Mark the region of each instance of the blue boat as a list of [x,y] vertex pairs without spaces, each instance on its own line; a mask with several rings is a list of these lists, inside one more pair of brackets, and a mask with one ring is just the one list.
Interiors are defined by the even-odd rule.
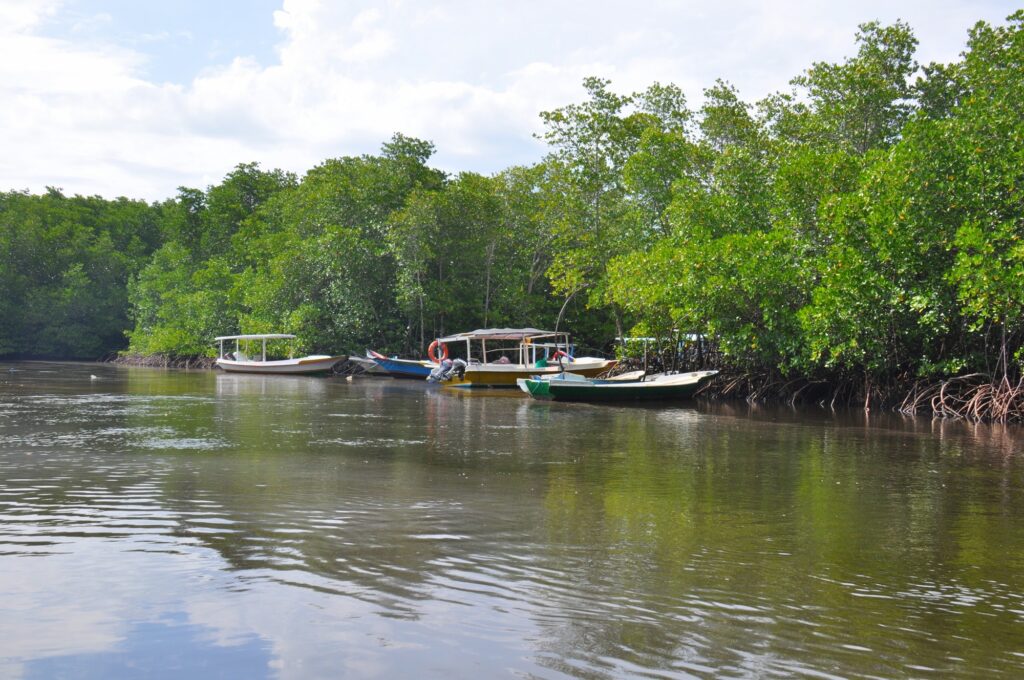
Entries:
[[371,360],[389,375],[396,378],[423,379],[428,377],[437,364],[429,361],[419,360],[400,359],[396,357],[388,357],[372,350],[367,350],[367,358]]

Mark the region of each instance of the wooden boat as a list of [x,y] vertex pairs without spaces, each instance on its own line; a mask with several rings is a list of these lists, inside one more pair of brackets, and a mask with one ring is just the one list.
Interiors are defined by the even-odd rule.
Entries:
[[360,367],[364,373],[375,376],[384,377],[388,375],[386,371],[379,366],[372,358],[355,356],[349,355],[348,361]]
[[549,399],[561,401],[582,401],[589,402],[686,399],[691,397],[715,375],[718,371],[701,371],[681,374],[659,374],[640,379],[619,379],[597,380],[567,372],[554,376],[540,376],[516,381],[519,387],[532,397],[539,399]]
[[[312,355],[299,358],[290,358],[282,360],[266,360],[266,340],[293,340],[296,336],[288,334],[250,334],[246,335],[219,336],[214,339],[219,343],[218,359],[215,364],[225,371],[268,374],[284,374],[289,375],[328,372],[337,364],[347,359],[346,355]],[[262,348],[259,356],[250,356],[247,352],[251,342],[261,342]],[[235,351],[225,352],[224,342],[235,340]]]
[[432,371],[439,365],[430,361],[420,360],[400,359],[396,357],[388,357],[372,350],[367,350],[367,358],[374,362],[379,368],[389,375],[396,378],[426,379]]
[[443,372],[443,364],[437,381],[450,386],[464,388],[487,387],[516,388],[517,380],[537,375],[552,376],[568,370],[583,376],[595,376],[611,368],[617,361],[596,357],[573,357],[569,334],[546,331],[533,328],[496,328],[482,329],[438,339],[432,344],[428,354],[441,365],[447,359],[450,345],[454,354],[460,354],[463,362],[455,371]]

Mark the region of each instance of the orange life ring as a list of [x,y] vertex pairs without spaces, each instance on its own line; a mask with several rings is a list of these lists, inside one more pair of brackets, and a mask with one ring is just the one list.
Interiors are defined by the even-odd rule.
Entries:
[[[431,361],[438,363],[448,358],[449,354],[446,344],[442,343],[438,340],[434,340],[428,348],[428,356]],[[437,357],[436,350],[440,347],[440,358]]]

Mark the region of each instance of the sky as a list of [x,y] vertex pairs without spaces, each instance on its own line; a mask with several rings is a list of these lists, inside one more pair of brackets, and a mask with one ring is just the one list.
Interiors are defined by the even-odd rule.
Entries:
[[438,149],[430,164],[451,173],[470,171],[490,174],[514,165],[535,163],[543,157],[541,112],[583,100],[585,76],[608,78],[614,91],[626,94],[659,82],[680,85],[692,106],[699,105],[702,91],[720,78],[733,84],[748,102],[788,88],[788,82],[817,61],[840,61],[854,54],[858,23],[907,21],[919,39],[918,62],[953,62],[964,49],[969,28],[979,20],[1000,25],[1020,4],[1001,0],[777,0],[617,0],[163,0],[0,0],[0,190],[44,191],[50,185],[71,194],[161,200],[175,196],[179,185],[201,189],[219,182],[236,164],[249,162],[302,174],[327,158],[374,153],[396,132],[432,141]]

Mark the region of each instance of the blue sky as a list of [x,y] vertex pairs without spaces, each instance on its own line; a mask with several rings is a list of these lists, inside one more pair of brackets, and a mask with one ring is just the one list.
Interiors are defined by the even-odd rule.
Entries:
[[375,152],[395,131],[431,140],[438,148],[432,164],[445,170],[492,173],[513,165],[537,162],[545,151],[534,135],[541,131],[539,112],[580,100],[584,76],[607,77],[618,92],[640,91],[655,81],[680,85],[694,107],[717,77],[733,83],[748,102],[788,87],[788,81],[816,61],[838,61],[853,53],[857,24],[871,20],[909,22],[919,40],[918,62],[951,61],[964,49],[968,28],[979,19],[1000,24],[1017,6],[1003,0],[862,0],[855,2],[728,0],[716,3],[693,0],[388,0],[239,0],[152,2],[144,0],[0,0],[0,181],[0,190],[62,187],[66,192],[158,200],[172,196],[180,185],[203,188],[219,181],[235,164],[253,161],[301,174],[328,157]]
[[273,12],[281,7],[281,0],[248,0],[244,2],[176,0],[169,2],[154,2],[150,0],[70,0],[40,23],[38,34],[79,44],[101,47],[105,44],[116,44],[144,55],[145,61],[140,65],[139,74],[149,80],[187,85],[201,71],[228,63],[236,56],[252,57],[264,66],[275,62],[275,47],[283,35],[273,24]]

